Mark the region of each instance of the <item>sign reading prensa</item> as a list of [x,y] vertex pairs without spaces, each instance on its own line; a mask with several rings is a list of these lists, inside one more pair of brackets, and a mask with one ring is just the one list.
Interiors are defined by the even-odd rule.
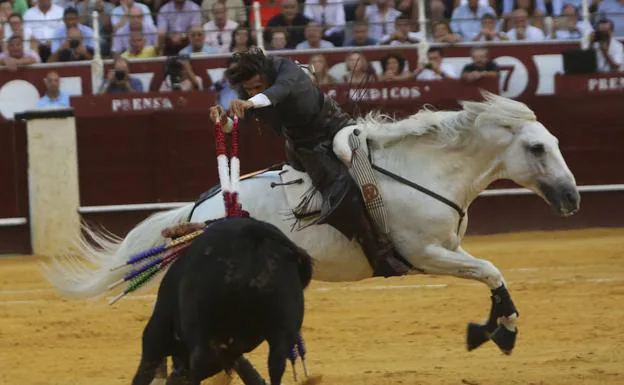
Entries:
[[587,86],[588,91],[591,92],[617,91],[624,91],[624,77],[607,77],[605,78],[592,78],[588,79]]
[[112,99],[111,104],[111,110],[114,112],[143,111],[169,110],[175,107],[168,97],[139,97],[137,98]]

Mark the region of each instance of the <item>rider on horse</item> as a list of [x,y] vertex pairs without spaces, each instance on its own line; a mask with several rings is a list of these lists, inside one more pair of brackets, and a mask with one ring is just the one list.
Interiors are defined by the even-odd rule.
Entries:
[[[229,83],[238,90],[240,99],[231,101],[231,112],[247,121],[254,119],[261,124],[270,126],[286,138],[286,155],[289,164],[296,169],[308,173],[314,186],[324,196],[320,216],[316,223],[326,223],[332,225],[348,237],[358,239],[376,276],[393,276],[407,273],[407,268],[396,259],[394,247],[388,236],[378,229],[367,212],[359,187],[351,177],[348,167],[340,161],[333,151],[333,139],[335,134],[343,128],[355,124],[354,120],[338,106],[334,100],[323,93],[297,64],[286,58],[266,56],[260,49],[254,49],[236,54],[225,74]],[[225,131],[232,128],[232,122],[221,107],[215,106],[210,109],[211,120],[215,123],[220,119]]]

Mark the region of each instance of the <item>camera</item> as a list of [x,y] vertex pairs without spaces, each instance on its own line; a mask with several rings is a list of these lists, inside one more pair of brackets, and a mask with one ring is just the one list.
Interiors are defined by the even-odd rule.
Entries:
[[165,77],[169,77],[171,84],[171,90],[181,90],[181,82],[182,80],[181,75],[184,67],[183,66],[182,61],[188,61],[188,56],[181,55],[179,56],[171,56],[166,60],[164,69]]
[[610,37],[608,32],[602,31],[596,31],[594,35],[594,37],[593,41],[596,42],[605,42],[609,41]]

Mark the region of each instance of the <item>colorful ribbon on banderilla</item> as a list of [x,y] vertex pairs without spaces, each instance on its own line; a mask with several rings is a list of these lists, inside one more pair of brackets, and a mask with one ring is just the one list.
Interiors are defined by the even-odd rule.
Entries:
[[247,212],[243,211],[239,201],[240,173],[240,161],[238,156],[239,146],[239,119],[234,115],[231,133],[231,152],[229,161],[226,152],[226,143],[225,134],[220,121],[215,124],[215,139],[219,178],[227,217],[250,216]]
[[[129,272],[122,278],[110,285],[107,289],[112,290],[122,284],[127,283],[126,289],[109,301],[110,306],[125,296],[137,290],[156,276],[174,262],[191,243],[194,239],[203,233],[208,227],[174,239],[143,252],[130,256],[127,262],[111,269],[113,271],[129,266],[139,266]],[[239,118],[234,117],[231,135],[231,161],[227,159],[225,134],[220,122],[215,125],[215,136],[217,160],[220,183],[225,206],[226,217],[249,216],[247,212],[242,210],[242,207],[238,200],[238,196],[240,181],[240,161],[238,157],[239,143]]]

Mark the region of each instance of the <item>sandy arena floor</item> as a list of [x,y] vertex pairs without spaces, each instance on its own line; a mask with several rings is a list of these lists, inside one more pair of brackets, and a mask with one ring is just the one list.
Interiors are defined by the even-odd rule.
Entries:
[[[489,309],[488,289],[479,283],[451,278],[420,276],[392,279],[372,279],[353,284],[313,283],[307,294],[307,310],[304,331],[308,344],[310,367],[313,373],[324,375],[323,383],[332,385],[403,384],[527,385],[624,384],[624,230],[592,230],[560,233],[537,233],[469,238],[465,244],[468,251],[492,261],[502,270],[510,285],[510,291],[521,313],[516,351],[510,356],[504,356],[491,342],[470,353],[465,350],[465,326],[469,320],[482,321]],[[84,302],[60,300],[42,278],[34,258],[0,258],[0,385],[80,384],[99,385],[129,384],[139,359],[142,328],[149,316],[154,297],[150,294],[125,299],[111,308],[104,301]],[[249,357],[265,374],[266,350],[263,346]],[[293,384],[290,369],[284,379],[284,385]]]

